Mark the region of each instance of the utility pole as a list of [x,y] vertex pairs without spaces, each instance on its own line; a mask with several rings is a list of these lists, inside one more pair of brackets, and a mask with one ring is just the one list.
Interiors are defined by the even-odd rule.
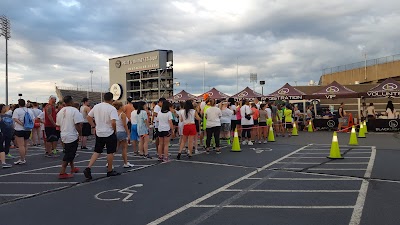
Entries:
[[8,41],[10,38],[10,21],[5,15],[1,15],[3,16],[0,16],[0,26],[1,24],[0,32],[1,30],[0,36],[4,35],[6,43],[6,76],[5,78],[6,82],[5,86],[6,92],[6,99],[5,101],[7,106],[8,104]]

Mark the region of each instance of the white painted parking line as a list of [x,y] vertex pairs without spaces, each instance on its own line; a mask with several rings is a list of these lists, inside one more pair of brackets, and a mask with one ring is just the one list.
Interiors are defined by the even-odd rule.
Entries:
[[231,182],[205,195],[179,208],[153,221],[148,224],[149,225],[154,225],[159,224],[180,213],[192,207],[194,207],[199,203],[219,193],[240,182],[254,175],[263,170],[264,170],[278,162],[306,148],[311,145],[307,145],[292,152],[266,165],[261,168],[254,171]]
[[[29,170],[17,172],[6,174],[0,175],[0,177],[5,177],[15,175],[21,174],[25,174],[30,172],[39,171],[52,168],[60,168],[60,165],[55,165],[53,166],[44,167],[30,170]],[[89,162],[90,160],[91,159],[86,159],[88,160],[84,160],[75,162],[73,163]],[[102,159],[107,157],[101,157],[98,159]]]
[[206,162],[200,161],[196,161],[180,160],[174,160],[177,162],[191,163],[198,164],[204,164],[208,165],[223,166],[229,167],[246,168],[251,168],[253,167],[248,167],[244,166],[234,165],[219,163]]
[[[309,156],[311,157],[287,157],[290,158],[304,158],[319,159],[327,159],[327,157],[313,157]],[[344,156],[344,158],[361,158],[368,159],[371,157],[362,157],[348,156]]]
[[0,194],[0,197],[20,197],[29,196],[32,194]]
[[307,170],[314,171],[320,171],[318,170],[325,171],[357,171],[355,170],[359,171],[363,171],[367,169],[365,168],[311,168]]
[[0,184],[19,184],[36,185],[47,185],[64,184],[76,184],[80,182],[0,182]]
[[[361,218],[363,209],[365,202],[367,191],[368,191],[369,181],[365,179],[362,183],[361,185],[360,192],[357,198],[357,199],[349,225],[359,225],[361,221]],[[370,178],[371,176],[373,166],[375,161],[376,153],[376,147],[372,147],[372,152],[370,160],[366,171],[364,175],[365,178]]]
[[352,180],[356,180],[353,178],[279,178],[271,177],[273,178],[269,178],[269,180],[285,180],[302,181],[339,181]]
[[[346,193],[357,193],[360,191],[358,190],[266,190],[252,189],[254,190],[249,190],[249,192],[271,192],[290,193],[297,193],[295,192],[304,193]],[[226,192],[240,192],[245,190],[239,189],[227,189],[223,191]]]
[[[226,206],[222,206],[222,208],[240,208],[259,209],[352,209],[355,207],[353,206],[288,206],[270,205],[224,205]],[[195,205],[192,207],[199,208],[211,208],[220,207],[217,205]]]
[[[329,151],[328,151],[324,153],[320,153],[314,152],[310,153],[306,152],[308,153],[302,153],[302,152],[295,154],[298,155],[318,155],[329,154]],[[351,152],[347,152],[346,155],[349,154],[370,154],[371,152],[372,151],[366,152],[360,152],[362,151],[353,152],[349,151]]]
[[[365,165],[363,164],[367,165],[369,163],[367,162],[337,162],[331,161],[333,162],[326,162],[326,164],[335,165],[355,165],[359,164],[360,165]],[[308,165],[318,165],[321,163],[314,162],[316,163],[310,162],[294,162],[291,164]],[[289,162],[279,162],[276,164],[286,164]]]
[[[58,175],[61,173],[50,173],[52,172],[47,173],[31,172],[27,172],[22,174],[31,175]],[[104,173],[90,173],[93,175],[103,175],[107,174],[106,172]],[[78,174],[74,174],[77,175],[83,175],[83,173],[76,173]]]

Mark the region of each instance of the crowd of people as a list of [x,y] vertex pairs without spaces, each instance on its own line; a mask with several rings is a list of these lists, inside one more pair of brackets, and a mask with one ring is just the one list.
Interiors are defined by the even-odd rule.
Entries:
[[[61,156],[61,151],[57,150],[62,148],[63,156],[59,179],[65,179],[71,177],[80,170],[73,163],[78,149],[87,150],[88,137],[93,135],[95,139],[94,152],[87,166],[83,171],[86,179],[92,179],[91,168],[101,154],[106,148],[107,156],[107,176],[115,176],[120,174],[113,168],[113,160],[115,152],[120,151],[122,156],[124,169],[134,166],[128,161],[128,152],[132,149],[135,155],[148,159],[154,158],[149,153],[149,143],[154,142],[156,147],[158,160],[164,162],[169,161],[169,150],[171,139],[179,138],[179,152],[177,156],[178,161],[184,153],[189,159],[200,150],[204,150],[207,155],[215,149],[216,154],[221,154],[221,142],[225,140],[227,145],[231,145],[233,135],[237,130],[242,145],[252,145],[256,143],[267,143],[268,136],[271,126],[275,132],[276,136],[290,137],[293,126],[298,123],[301,114],[297,106],[288,103],[278,104],[274,102],[261,102],[258,98],[251,102],[246,99],[239,101],[232,99],[215,100],[205,95],[203,101],[189,100],[178,103],[172,103],[161,97],[158,102],[151,103],[141,102],[134,102],[129,97],[125,105],[119,101],[113,101],[113,94],[109,92],[104,94],[104,102],[91,106],[88,98],[77,101],[70,96],[65,96],[58,104],[56,96],[50,96],[47,104],[40,104],[19,99],[18,104],[12,106],[0,105],[0,126],[1,130],[0,141],[0,158],[3,168],[9,168],[13,166],[5,161],[14,158],[10,153],[10,148],[18,148],[19,157],[13,165],[22,165],[27,163],[26,156],[29,146],[45,146],[44,157],[53,158]],[[67,173],[68,164],[71,168],[71,172]]]

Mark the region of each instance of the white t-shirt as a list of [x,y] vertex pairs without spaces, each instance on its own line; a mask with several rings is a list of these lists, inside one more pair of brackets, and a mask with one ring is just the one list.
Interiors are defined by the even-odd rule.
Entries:
[[158,114],[157,118],[158,120],[158,131],[160,132],[165,131],[169,131],[170,129],[169,119],[170,120],[174,119],[173,118],[172,114],[169,110],[167,113],[162,113],[161,110]]
[[132,111],[131,114],[131,124],[134,125],[132,124],[137,124],[138,118],[137,110],[136,109]]
[[[118,120],[116,122],[116,128],[117,132],[125,132],[124,122],[122,120],[122,115],[121,117],[122,112],[119,116]],[[125,124],[127,124],[129,120],[128,121],[128,117],[126,117],[125,120]]]
[[249,114],[248,115],[252,113],[252,111],[250,107],[251,106],[245,105],[240,108],[241,117],[242,115],[241,121],[241,125],[253,125],[254,123],[253,117],[252,115],[250,120],[249,120],[245,118],[245,114]]
[[206,105],[205,101],[202,101],[200,104],[200,108],[203,113],[204,108]]
[[265,110],[267,113],[269,119],[272,119],[272,112],[271,108],[266,108]]
[[[157,116],[154,117],[154,127],[157,128],[159,127],[158,115],[161,111],[161,107],[157,104],[154,108],[154,113],[157,113]],[[172,117],[172,114],[171,115]]]
[[60,135],[63,142],[64,143],[71,143],[79,139],[79,134],[75,127],[75,124],[82,123],[84,122],[83,115],[75,108],[70,106],[66,106],[61,109],[57,114],[56,119],[56,124],[61,127],[60,128]]
[[182,119],[182,122],[184,125],[189,124],[194,124],[195,122],[195,111],[196,110],[193,109],[189,110],[188,116],[186,119],[186,114],[185,110],[181,110],[180,113],[181,113],[180,115]]
[[112,120],[118,120],[118,114],[116,108],[109,104],[104,102],[96,105],[91,110],[88,115],[94,118],[96,125],[96,135],[99,137],[107,137],[111,136],[114,132],[114,130],[112,126]]
[[42,112],[40,109],[36,108],[32,108],[33,113],[34,115],[34,119],[38,118],[38,117]]
[[367,115],[371,115],[374,116],[375,114],[375,110],[374,106],[368,106],[367,109]]
[[388,107],[386,111],[387,115],[387,118],[390,119],[395,119],[396,112],[395,108],[392,113],[392,110],[389,108]]
[[221,123],[220,118],[222,117],[222,113],[220,109],[216,107],[209,107],[206,111],[206,113],[205,114],[207,119],[206,128],[210,128],[214,127],[221,126]]
[[[230,109],[234,112],[236,112],[236,107],[237,109],[236,105],[232,105],[231,104]],[[237,120],[237,115],[236,117],[235,113],[233,113],[231,117],[231,120]]]
[[182,120],[181,122],[181,118],[184,117],[181,115],[185,114],[185,109],[180,109],[182,110],[177,111],[177,114],[179,118],[178,117],[178,122],[179,126],[183,124],[184,124]]
[[[16,108],[13,113],[12,118],[14,119],[18,119],[23,125],[24,121],[24,117],[26,112],[28,112],[31,117],[32,121],[35,119],[33,111],[31,109],[24,107],[22,108]],[[14,129],[17,131],[21,131],[25,130],[23,126],[18,123],[14,121]]]
[[225,123],[230,124],[231,122],[232,114],[233,116],[233,111],[231,109],[227,108],[225,109],[224,109],[221,111],[222,113],[221,119],[219,120],[221,120],[221,124]]

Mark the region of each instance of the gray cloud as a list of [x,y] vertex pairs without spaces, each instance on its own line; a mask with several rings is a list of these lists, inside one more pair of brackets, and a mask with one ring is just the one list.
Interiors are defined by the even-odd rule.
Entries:
[[[12,36],[9,45],[10,100],[17,100],[17,93],[23,93],[25,98],[44,101],[48,95],[54,94],[54,85],[87,88],[90,80],[89,70],[93,70],[93,85],[98,90],[103,79],[103,87],[108,86],[108,59],[117,56],[156,49],[174,49],[174,75],[181,84],[175,91],[187,88],[190,93],[199,94],[203,91],[203,83],[204,63],[206,63],[206,74],[205,89],[214,86],[226,93],[235,94],[237,89],[236,85],[237,61],[239,65],[239,91],[247,86],[254,87],[249,81],[249,74],[253,72],[258,73],[259,79],[267,82],[263,93],[270,93],[287,82],[292,83],[305,84],[310,80],[318,80],[323,68],[361,61],[363,57],[357,46],[364,45],[369,59],[400,53],[400,46],[396,43],[400,32],[395,28],[400,21],[400,14],[396,11],[400,6],[400,2],[392,0],[385,0],[381,5],[371,0],[356,0],[351,2],[340,0],[332,2],[324,1],[291,1],[287,0],[275,1],[252,0],[248,1],[233,0],[169,1],[154,0],[138,1],[99,1],[91,0],[29,1],[16,0],[0,2],[0,7],[12,21]],[[4,39],[0,39],[0,77],[5,69]],[[4,91],[4,82],[0,78],[0,88]],[[0,93],[0,102],[4,102],[4,93]],[[261,92],[261,88],[257,86],[257,91]]]

